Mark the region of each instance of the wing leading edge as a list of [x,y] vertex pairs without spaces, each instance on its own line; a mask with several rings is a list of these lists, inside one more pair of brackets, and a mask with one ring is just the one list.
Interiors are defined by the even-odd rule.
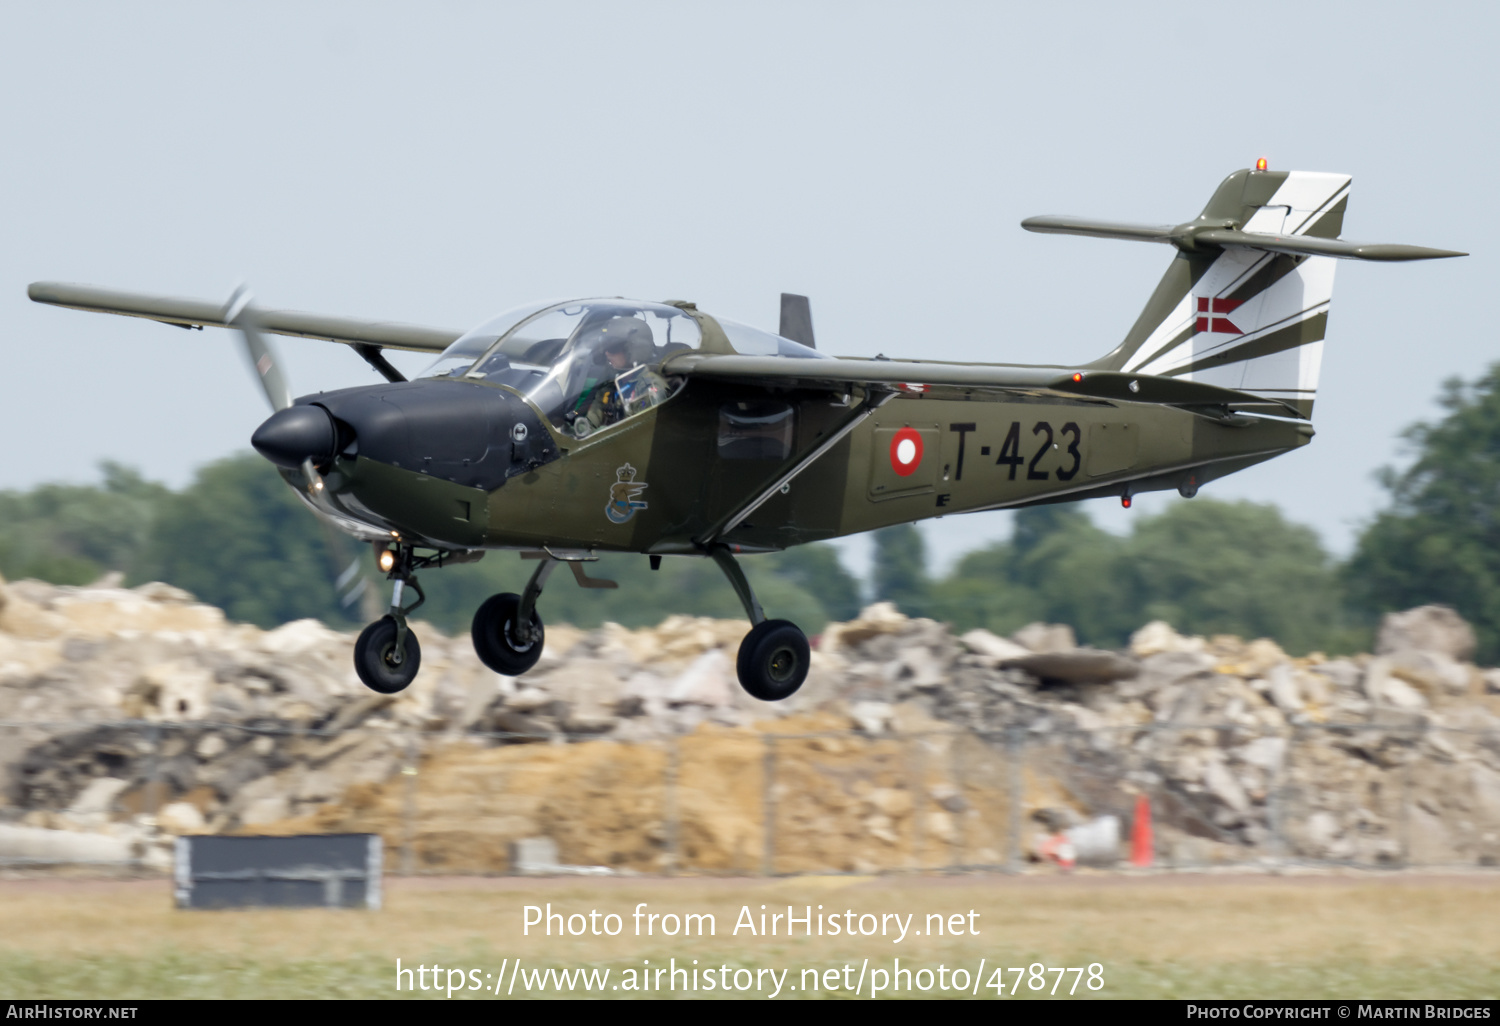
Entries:
[[[361,320],[288,310],[256,309],[257,325],[263,332],[338,342],[355,346],[372,345],[377,347],[438,354],[462,335],[461,331],[389,322]],[[69,283],[35,282],[28,287],[28,297],[36,302],[80,310],[144,318],[184,327],[229,327],[225,305],[209,301],[132,292]]]

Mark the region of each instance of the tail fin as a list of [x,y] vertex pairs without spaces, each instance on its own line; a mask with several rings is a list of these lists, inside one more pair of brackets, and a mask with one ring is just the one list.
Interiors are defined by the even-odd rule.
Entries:
[[1241,170],[1224,180],[1197,220],[1176,226],[1129,225],[1067,217],[1038,217],[1022,222],[1028,230],[1171,243],[1180,250],[1124,341],[1091,368],[1175,377],[1262,395],[1310,417],[1316,393],[1336,259],[1405,260],[1464,255],[1460,253],[1409,246],[1354,243],[1339,239],[1352,179],[1341,174]]

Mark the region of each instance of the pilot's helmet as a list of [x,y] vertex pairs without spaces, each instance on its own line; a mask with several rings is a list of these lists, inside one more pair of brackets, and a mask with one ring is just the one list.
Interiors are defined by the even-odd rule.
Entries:
[[624,350],[631,365],[650,363],[654,350],[654,338],[649,326],[637,318],[617,315],[591,331],[597,338],[601,355]]

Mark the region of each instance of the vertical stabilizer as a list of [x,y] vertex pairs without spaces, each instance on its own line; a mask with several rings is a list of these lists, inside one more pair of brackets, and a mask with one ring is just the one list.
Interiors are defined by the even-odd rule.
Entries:
[[[1226,178],[1197,220],[1170,230],[1160,240],[1178,244],[1179,251],[1122,345],[1092,365],[1103,369],[1176,377],[1259,394],[1286,403],[1308,418],[1315,399],[1336,263],[1334,257],[1278,252],[1257,248],[1255,242],[1297,238],[1336,239],[1341,231],[1351,178],[1340,174],[1243,170]],[[1215,231],[1246,242],[1220,245],[1195,244],[1196,236]]]

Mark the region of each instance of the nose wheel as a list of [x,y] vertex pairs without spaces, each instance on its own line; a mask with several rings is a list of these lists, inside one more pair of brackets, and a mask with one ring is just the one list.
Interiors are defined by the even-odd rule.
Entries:
[[354,657],[356,671],[362,682],[374,691],[384,694],[393,694],[404,690],[415,678],[420,667],[421,651],[417,636],[409,630],[401,631],[394,617],[387,616],[365,627],[356,642]]
[[[412,571],[413,557],[410,546],[403,546],[396,552],[396,563],[391,575],[394,581],[390,609],[387,615],[369,625],[362,631],[355,644],[354,662],[357,675],[366,686],[380,694],[393,694],[402,691],[414,680],[420,668],[421,656],[420,643],[407,624],[407,616],[425,601],[425,596]],[[409,606],[403,605],[404,594],[407,587],[416,593],[417,601]]]

